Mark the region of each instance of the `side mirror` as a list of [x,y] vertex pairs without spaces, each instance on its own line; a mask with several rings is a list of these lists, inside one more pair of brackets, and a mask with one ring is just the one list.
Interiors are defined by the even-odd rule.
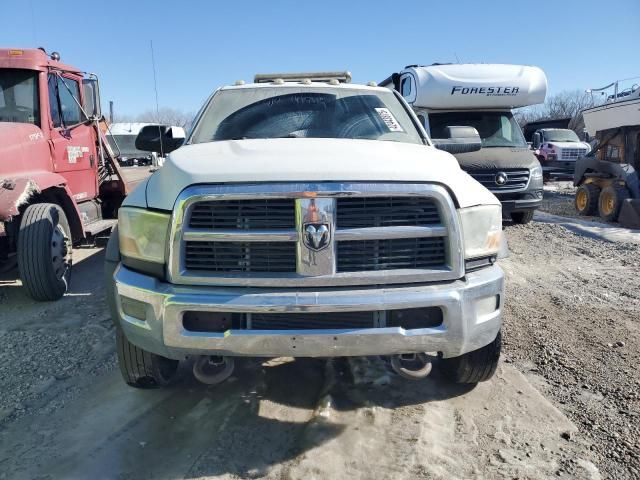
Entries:
[[83,94],[83,108],[90,119],[97,119],[101,118],[101,107],[99,89],[98,79],[94,77],[90,77],[82,80]]
[[163,125],[147,125],[141,129],[136,138],[135,143],[136,149],[144,151],[157,152],[161,157],[177,149],[184,143],[185,137],[185,132],[183,128],[179,127]]
[[538,132],[533,133],[532,142],[533,149],[537,149],[540,148],[542,142],[541,141],[541,134]]
[[462,126],[447,126],[445,130],[449,138],[441,139],[432,139],[435,147],[453,154],[469,153],[480,150],[482,146],[481,139],[478,132],[474,127]]

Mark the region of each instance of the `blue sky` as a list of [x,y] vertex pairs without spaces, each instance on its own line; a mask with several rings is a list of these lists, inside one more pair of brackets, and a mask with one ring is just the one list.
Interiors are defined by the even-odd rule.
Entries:
[[407,64],[445,62],[521,63],[540,66],[548,75],[550,92],[602,86],[613,80],[640,75],[640,59],[636,50],[640,40],[640,0],[572,1],[408,1],[389,2],[363,1],[197,1],[106,1],[82,3],[61,1],[26,0],[10,3],[3,0],[3,19],[0,31],[1,47],[43,47],[61,52],[63,61],[100,75],[103,103],[113,99],[117,113],[133,115],[155,107],[150,48],[150,39],[154,41],[160,105],[194,112],[217,86],[233,83],[237,79],[251,80],[256,72],[350,69],[356,82],[378,81]]

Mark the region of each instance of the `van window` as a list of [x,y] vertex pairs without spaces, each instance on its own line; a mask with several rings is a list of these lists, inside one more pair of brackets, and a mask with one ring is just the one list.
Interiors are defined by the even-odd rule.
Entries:
[[402,79],[400,88],[401,94],[404,97],[409,97],[411,94],[411,77],[407,76]]
[[522,131],[510,112],[466,112],[429,113],[429,122],[431,137],[437,139],[442,138],[446,138],[446,134],[445,130],[447,126],[468,126],[476,128],[482,140],[482,147],[527,147]]

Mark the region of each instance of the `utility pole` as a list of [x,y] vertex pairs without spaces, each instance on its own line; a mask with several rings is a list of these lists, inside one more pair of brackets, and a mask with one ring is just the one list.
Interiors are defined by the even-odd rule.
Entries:
[[109,101],[109,123],[111,124],[114,122],[114,118],[113,101]]

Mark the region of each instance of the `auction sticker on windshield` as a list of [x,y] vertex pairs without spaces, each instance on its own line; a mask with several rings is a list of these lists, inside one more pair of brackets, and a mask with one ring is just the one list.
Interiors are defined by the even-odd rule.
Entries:
[[389,130],[389,131],[394,132],[403,132],[402,128],[388,108],[375,108],[376,111]]

